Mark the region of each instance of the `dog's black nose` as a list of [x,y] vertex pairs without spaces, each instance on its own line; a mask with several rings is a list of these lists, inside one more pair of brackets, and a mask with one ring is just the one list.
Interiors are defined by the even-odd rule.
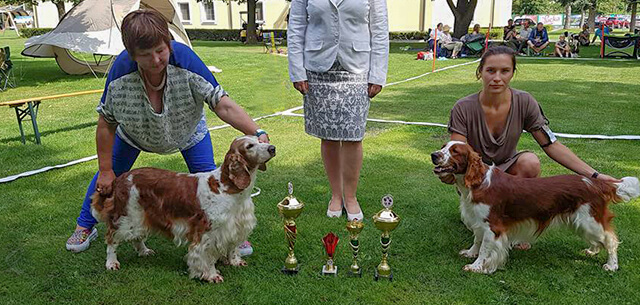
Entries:
[[274,145],[270,145],[267,149],[270,154],[270,155],[275,156],[276,152],[276,147]]
[[431,154],[432,163],[437,165],[438,162],[437,162],[439,158],[439,152],[435,152]]

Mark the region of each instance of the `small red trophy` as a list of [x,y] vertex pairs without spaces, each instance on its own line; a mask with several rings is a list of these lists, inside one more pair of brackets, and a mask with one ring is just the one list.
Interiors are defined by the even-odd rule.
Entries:
[[334,258],[335,250],[339,240],[338,236],[331,232],[322,238],[322,240],[327,256],[327,264],[323,265],[322,272],[323,275],[337,275],[337,266],[334,265]]

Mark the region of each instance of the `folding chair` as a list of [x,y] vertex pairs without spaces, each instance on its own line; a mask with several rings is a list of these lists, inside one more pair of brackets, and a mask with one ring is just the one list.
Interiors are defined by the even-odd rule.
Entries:
[[484,44],[485,38],[483,37],[477,37],[479,38],[473,40],[464,42],[463,48],[464,54],[469,55],[481,55],[484,49]]
[[618,36],[604,35],[604,47],[603,54],[601,54],[601,57],[611,57],[634,58],[638,58],[638,46],[640,43],[640,36],[629,35],[620,37]]
[[[527,47],[526,52],[527,56],[531,56],[535,55],[533,49],[529,46],[527,42],[524,43],[527,43]],[[536,53],[540,55],[541,56],[546,56],[546,52],[549,48],[551,45],[551,43],[548,43],[547,46],[538,53]]]
[[11,80],[13,74],[12,69],[12,63],[10,57],[10,49],[7,45],[6,47],[0,49],[0,91],[6,90],[8,86],[9,87],[16,87]]
[[274,32],[263,32],[262,34],[263,40],[263,44],[265,48],[265,53],[273,53],[274,51],[277,53],[282,53],[282,51],[279,46],[283,45],[283,38],[276,38]]

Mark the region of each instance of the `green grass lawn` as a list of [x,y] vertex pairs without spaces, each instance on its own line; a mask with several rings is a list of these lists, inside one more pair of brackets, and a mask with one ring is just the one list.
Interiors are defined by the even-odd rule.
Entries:
[[[362,279],[345,277],[350,258],[344,219],[328,219],[324,215],[330,194],[319,153],[319,140],[304,134],[302,117],[273,117],[260,121],[261,127],[269,131],[279,153],[256,181],[263,193],[254,199],[258,224],[250,238],[255,250],[246,268],[219,267],[226,281],[218,286],[189,280],[184,257],[187,248],[177,248],[167,239],[152,236],[147,245],[158,253],[154,257],[138,258],[129,244],[119,247],[120,272],[105,271],[104,224],[97,227],[101,235],[84,254],[71,254],[63,246],[73,228],[88,182],[98,168],[95,160],[0,185],[0,304],[41,304],[58,303],[81,304],[311,304],[315,303],[482,304],[635,304],[640,297],[640,200],[611,206],[617,217],[614,222],[621,241],[619,250],[620,270],[614,274],[601,270],[606,254],[586,258],[580,251],[587,246],[580,238],[563,230],[547,233],[528,251],[513,251],[505,269],[488,276],[462,272],[462,267],[470,261],[457,256],[459,250],[471,245],[473,237],[460,221],[456,191],[433,176],[429,153],[439,148],[448,138],[445,128],[369,123],[364,144],[364,162],[358,197],[367,219],[361,238],[360,261],[365,273]],[[579,61],[521,58],[512,86],[532,93],[541,104],[554,132],[594,134],[640,134],[638,99],[640,64],[630,61]],[[43,102],[38,118],[43,144],[35,146],[30,125],[25,126],[29,142],[21,145],[14,110],[0,107],[0,177],[66,162],[95,154],[95,109],[100,95],[96,95]],[[245,46],[232,42],[194,42],[194,48],[206,63],[224,70],[215,77],[254,118],[300,105],[302,99],[288,81],[287,58],[265,54],[260,46]],[[370,118],[447,123],[449,111],[456,100],[481,89],[475,75],[476,64],[469,64],[389,87],[371,102]],[[101,88],[105,81],[89,76],[66,76],[52,59],[23,58],[19,54],[25,39],[11,37],[8,31],[0,42],[11,46],[18,87],[0,93],[0,101]],[[640,176],[639,141],[560,140],[599,171],[616,176]],[[298,221],[299,231],[296,254],[301,263],[301,272],[295,277],[284,276],[279,271],[286,255],[286,243],[276,205],[286,194],[286,182],[293,181],[297,197],[307,205]],[[380,259],[379,233],[369,218],[380,209],[380,198],[387,193],[394,194],[395,210],[403,220],[393,233],[389,259],[394,272],[394,282],[373,282],[373,270]],[[405,44],[391,44],[388,83],[431,71],[431,62],[415,61],[415,51],[400,51]],[[336,278],[319,275],[323,261],[321,238],[331,230],[340,236],[336,260],[341,272]],[[164,156],[142,153],[134,167],[151,166],[181,171],[187,170],[179,154]],[[524,135],[518,149],[533,150],[541,159],[543,176],[569,172],[549,159],[528,135]],[[216,163],[220,163],[232,139],[240,134],[231,128],[212,132]],[[471,59],[437,61],[437,68],[471,61]],[[208,112],[208,125],[218,125],[222,122]]]

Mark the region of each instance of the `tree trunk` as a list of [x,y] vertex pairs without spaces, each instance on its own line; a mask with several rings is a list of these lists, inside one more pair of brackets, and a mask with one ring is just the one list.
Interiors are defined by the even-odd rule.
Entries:
[[590,30],[591,34],[595,32],[595,26],[596,8],[594,3],[593,5],[589,7],[588,23]]
[[256,21],[255,17],[256,13],[256,0],[247,0],[247,43],[250,44],[255,44],[258,42],[256,34]]
[[568,3],[565,7],[565,16],[564,25],[564,29],[570,29],[571,19],[571,3]]
[[61,1],[55,1],[54,3],[56,6],[58,14],[59,20],[61,20],[66,12],[64,2],[64,0],[59,0]]
[[581,30],[585,23],[585,11],[583,7],[581,10],[580,24],[579,26]]
[[454,24],[454,28],[453,37],[459,38],[468,33],[470,24],[473,18],[474,13],[477,5],[477,0],[458,0],[457,7],[453,5],[453,0],[447,0],[447,3],[453,14],[455,19]]

